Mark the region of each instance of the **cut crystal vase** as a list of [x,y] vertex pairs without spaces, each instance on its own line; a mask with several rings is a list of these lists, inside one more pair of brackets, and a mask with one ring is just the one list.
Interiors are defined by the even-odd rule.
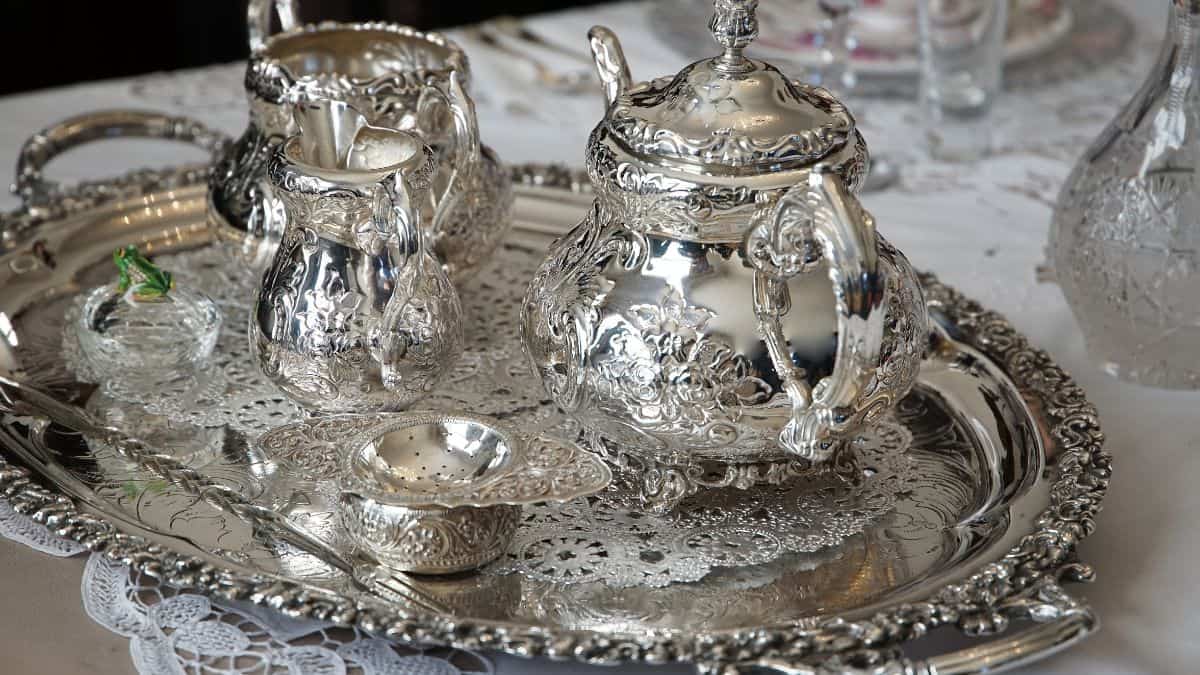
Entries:
[[1170,0],[1170,21],[1160,57],[1143,86],[1081,158],[1062,189],[1051,225],[1048,253],[1056,277],[1084,333],[1090,358],[1112,376],[1146,385],[1178,389],[1200,389],[1200,193],[1197,189],[1200,80],[1198,41],[1200,34],[1200,0]]

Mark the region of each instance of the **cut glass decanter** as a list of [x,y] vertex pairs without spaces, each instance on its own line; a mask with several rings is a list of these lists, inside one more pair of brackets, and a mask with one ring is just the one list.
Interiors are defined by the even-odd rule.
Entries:
[[1048,250],[1053,272],[1083,330],[1091,359],[1112,376],[1151,386],[1180,389],[1200,389],[1200,197],[1195,174],[1200,162],[1200,100],[1200,60],[1197,49],[1200,26],[1200,0],[1170,0],[1170,22],[1160,58],[1142,88],[1086,152],[1065,183],[1054,214]]

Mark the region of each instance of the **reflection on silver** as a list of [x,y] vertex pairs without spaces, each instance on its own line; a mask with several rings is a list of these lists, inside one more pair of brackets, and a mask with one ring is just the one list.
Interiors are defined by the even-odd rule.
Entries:
[[[334,23],[300,26],[296,0],[250,0],[248,10],[251,54],[245,80],[250,106],[249,128],[216,164],[209,191],[209,218],[215,232],[237,258],[260,270],[268,264],[283,234],[285,214],[267,179],[267,164],[274,147],[297,131],[291,106],[324,98],[345,102],[361,110],[373,125],[418,133],[440,157],[434,183],[440,188],[421,202],[426,233],[436,254],[456,281],[472,275],[499,243],[508,227],[512,200],[510,180],[492,149],[480,145],[474,106],[465,92],[470,73],[466,56],[456,44],[441,35],[387,23]],[[284,32],[269,37],[272,8],[277,9]],[[450,73],[458,73],[458,91],[451,83]],[[445,187],[451,198],[441,199]]]
[[273,189],[288,214],[284,236],[270,268],[264,275],[250,323],[250,343],[260,368],[282,391],[312,411],[339,412],[404,409],[426,394],[462,353],[462,314],[458,296],[442,268],[422,242],[420,203],[424,200],[435,165],[433,151],[412,134],[370,126],[362,115],[342,102],[321,101],[296,107],[302,132],[286,141],[272,157],[268,170]]
[[843,451],[847,435],[886,414],[914,383],[927,336],[925,313],[916,276],[903,255],[876,233],[874,220],[853,197],[869,162],[865,145],[845,107],[824,90],[790,81],[772,66],[746,58],[741,51],[757,36],[756,1],[719,0],[710,27],[724,53],[690,65],[675,77],[633,84],[619,42],[607,28],[593,28],[589,38],[610,108],[588,143],[587,162],[597,200],[581,224],[557,242],[528,289],[522,321],[527,348],[552,399],[586,428],[593,444],[630,475],[647,507],[666,512],[700,488],[776,484],[813,465],[853,477],[853,457]]
[[[183,588],[250,601],[343,625],[356,624],[401,639],[602,663],[695,661],[706,673],[755,666],[807,669],[861,667],[962,672],[1019,664],[1068,646],[1094,630],[1094,615],[1064,592],[1061,582],[1090,580],[1090,569],[1075,558],[1076,544],[1093,531],[1111,472],[1095,410],[1077,384],[1002,318],[926,276],[920,279],[929,308],[952,339],[936,339],[923,364],[918,384],[896,409],[897,418],[913,435],[909,455],[921,462],[923,482],[886,517],[830,554],[788,558],[662,589],[614,589],[594,584],[560,586],[515,575],[409,579],[445,609],[429,613],[374,589],[366,593],[335,573],[294,576],[286,570],[316,567],[287,564],[306,554],[266,543],[245,525],[70,434],[0,411],[0,490],[17,510],[69,537]],[[77,288],[68,279],[92,280],[107,265],[94,254],[142,238],[162,252],[205,245],[203,176],[193,168],[154,174],[145,184],[127,179],[91,186],[97,195],[123,194],[129,202],[106,201],[102,210],[72,191],[68,219],[20,212],[0,216],[0,230],[16,222],[33,223],[31,233],[52,232],[56,270],[9,264],[28,259],[25,247],[0,253],[0,288],[0,313],[11,318],[18,348],[0,344],[0,361],[20,368],[67,401],[84,388],[66,372],[61,353],[62,313]],[[518,290],[541,254],[563,208],[587,209],[578,196],[531,187],[522,192],[523,224],[503,260],[488,271],[489,285],[474,284],[466,297],[493,311],[477,338],[497,332],[514,344]],[[439,408],[487,408],[519,429],[564,423],[552,403],[526,397],[527,366],[520,352],[488,350],[437,398]],[[253,499],[264,489],[252,465],[259,460],[240,434],[228,434],[220,461],[204,467],[204,475]],[[901,662],[897,646],[939,626],[976,635],[1008,632],[1002,641],[913,662]],[[551,181],[532,169],[521,172],[535,185]]]

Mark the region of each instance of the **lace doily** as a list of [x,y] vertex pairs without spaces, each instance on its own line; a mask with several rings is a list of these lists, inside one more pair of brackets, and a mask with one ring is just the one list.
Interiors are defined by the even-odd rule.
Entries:
[[322,622],[291,619],[270,609],[246,603],[225,602],[173,590],[122,565],[92,555],[83,574],[82,589],[85,611],[97,623],[130,640],[133,660],[139,673],[219,673],[223,675],[275,674],[306,675],[458,675],[493,672],[489,660],[471,652],[449,649],[423,650],[400,646],[354,629],[341,629]]
[[[130,640],[130,651],[137,673],[150,675],[202,673],[206,675],[466,675],[494,672],[489,659],[469,651],[450,649],[418,649],[398,645],[354,629],[342,629],[317,621],[292,619],[270,609],[248,603],[217,601],[198,595],[179,592],[96,553],[87,562],[81,584],[84,610],[95,623]],[[8,503],[0,498],[0,536],[50,555],[66,558],[87,551],[82,545],[57,536],[44,526],[12,510]]]
[[18,542],[42,553],[57,557],[70,557],[88,550],[83,545],[57,536],[44,526],[13,510],[6,500],[0,499],[0,536]]
[[[892,509],[897,498],[912,486],[916,472],[906,453],[912,438],[900,423],[887,421],[862,433],[854,442],[864,475],[852,486],[831,478],[797,481],[775,489],[707,491],[668,516],[650,516],[617,487],[602,495],[561,504],[529,507],[507,556],[485,570],[492,574],[518,574],[541,581],[568,584],[602,581],[613,587],[657,587],[700,580],[717,568],[767,563],[789,554],[813,553],[837,545]],[[172,374],[98,372],[81,361],[75,331],[79,302],[68,309],[62,343],[66,359],[80,380],[100,383],[103,396],[134,406],[174,423],[209,428],[227,426],[254,439],[266,430],[300,418],[301,411],[260,374],[249,353],[246,328],[256,284],[252,274],[228,265],[220,250],[209,248],[162,257],[155,261],[175,274],[180,286],[205,289],[221,308],[225,319],[212,363],[197,375],[180,378]],[[462,291],[465,314],[470,317],[465,354],[444,385],[417,406],[422,409],[463,410],[505,419],[527,434],[549,433],[576,439],[580,432],[546,398],[525,357],[518,329],[520,298],[540,259],[536,253],[515,247],[500,250],[492,264]],[[131,414],[132,433],[154,440],[162,425]]]
[[664,587],[673,583],[699,581],[717,568],[754,566],[776,560],[785,555],[813,553],[836,546],[894,508],[897,496],[909,491],[915,483],[915,468],[904,452],[912,441],[909,430],[892,421],[872,427],[853,441],[864,476],[860,484],[851,486],[837,478],[800,481],[746,491],[731,488],[705,492],[680,504],[670,515],[651,515],[636,506],[636,499],[612,492],[597,497],[577,499],[564,504],[545,504],[525,507],[523,522],[505,559],[484,571],[494,574],[519,573],[527,577],[566,585],[602,581],[612,587]]
[[128,86],[128,95],[155,107],[167,106],[192,111],[225,110],[242,111],[246,104],[244,81],[246,65],[242,62],[238,62],[191,70],[151,73],[134,79]]

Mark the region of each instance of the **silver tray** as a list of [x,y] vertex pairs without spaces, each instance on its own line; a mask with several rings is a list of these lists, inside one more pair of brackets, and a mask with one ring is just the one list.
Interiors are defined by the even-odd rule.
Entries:
[[[396,640],[598,663],[694,663],[701,672],[810,672],[947,673],[990,672],[1042,657],[1088,636],[1098,624],[1090,609],[1063,590],[1063,581],[1091,581],[1093,571],[1075,558],[1076,543],[1092,532],[1111,471],[1095,409],[1072,379],[999,316],[926,275],[922,278],[931,313],[952,339],[926,361],[918,388],[903,403],[896,419],[911,434],[906,453],[920,477],[898,497],[890,513],[825,551],[780,557],[767,565],[725,568],[693,582],[654,588],[619,588],[600,581],[570,585],[514,574],[407,579],[441,606],[432,612],[353,587],[343,576],[112,455],[104,446],[32,419],[0,415],[0,494],[18,510],[63,536],[179,587],[378,632]],[[217,143],[204,129],[185,121],[116,114],[73,120],[34,137],[24,150],[17,172],[27,206],[0,219],[0,370],[13,370],[65,401],[83,403],[97,388],[77,381],[65,364],[61,335],[64,315],[79,291],[107,277],[107,258],[116,246],[136,242],[157,255],[206,248],[204,167],[146,171],[66,189],[45,182],[40,167],[59,151],[94,138],[133,134]],[[513,234],[505,245],[505,260],[538,260],[551,239],[578,220],[590,202],[578,173],[526,165],[513,169],[520,186]],[[219,461],[200,470],[213,480],[262,497],[265,461],[245,434],[226,430]],[[931,647],[918,639],[943,626],[951,633],[995,639]],[[462,295],[495,298],[499,287],[486,271]],[[520,297],[493,303],[516,315]]]

